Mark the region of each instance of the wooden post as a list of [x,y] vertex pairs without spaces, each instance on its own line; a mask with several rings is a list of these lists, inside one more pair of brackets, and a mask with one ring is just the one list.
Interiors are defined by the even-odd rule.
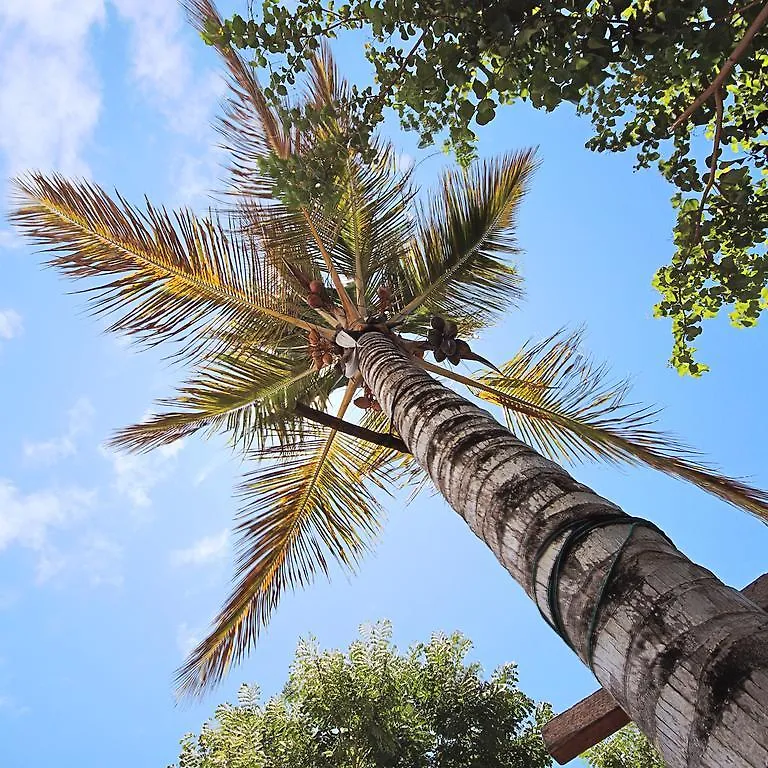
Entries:
[[[544,726],[542,733],[547,749],[558,764],[563,765],[613,734],[631,720],[605,689],[600,689],[552,719]],[[741,590],[742,594],[764,610],[768,612],[768,572]]]

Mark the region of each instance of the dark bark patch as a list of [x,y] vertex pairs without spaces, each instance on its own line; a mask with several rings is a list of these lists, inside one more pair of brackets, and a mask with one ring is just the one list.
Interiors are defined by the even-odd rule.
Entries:
[[[455,450],[458,445],[469,440],[470,445],[477,440],[476,432],[472,432],[466,437],[461,437],[456,442],[451,433],[466,424],[476,422],[476,414],[460,412],[445,419],[440,426],[440,434],[433,436],[426,448],[424,460],[432,473],[435,459],[441,459],[441,454],[445,454],[455,468],[457,464]],[[435,468],[434,472],[439,478],[439,469]]]
[[689,765],[699,765],[713,730],[719,724],[726,707],[734,698],[754,669],[765,669],[768,664],[768,649],[764,642],[764,633],[760,632],[758,638],[751,634],[741,638],[730,644],[726,651],[709,665],[702,675],[699,684],[699,693],[696,703],[696,714],[693,731],[689,740],[687,757]]

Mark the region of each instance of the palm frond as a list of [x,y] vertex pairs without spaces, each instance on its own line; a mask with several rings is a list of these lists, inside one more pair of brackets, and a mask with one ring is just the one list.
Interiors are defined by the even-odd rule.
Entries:
[[[255,453],[252,457],[269,462],[267,466],[247,476],[241,488],[246,504],[239,516],[238,530],[240,537],[235,587],[220,613],[211,632],[193,651],[177,675],[181,695],[191,695],[219,682],[230,665],[242,658],[253,645],[286,588],[293,589],[308,585],[318,573],[328,574],[332,559],[345,568],[354,570],[360,558],[377,536],[381,523],[381,509],[366,482],[385,488],[388,479],[369,458],[372,446],[325,428],[317,428],[313,439],[307,436],[290,444],[268,447]],[[342,417],[358,384],[354,382],[349,385],[338,414]]]
[[321,130],[343,137],[350,126],[350,90],[348,82],[340,73],[327,43],[323,42],[308,63],[307,77],[304,83],[303,101],[325,115],[325,119],[317,124]]
[[119,196],[115,202],[102,188],[88,181],[71,182],[58,175],[47,176],[37,173],[18,179],[11,220],[34,241],[54,254],[47,263],[71,278],[96,280],[87,290],[94,314],[115,313],[120,315],[107,330],[131,334],[150,346],[164,341],[189,342],[188,351],[208,344],[221,331],[233,324],[250,327],[253,334],[264,339],[279,335],[289,326],[309,329],[312,325],[298,318],[292,294],[273,269],[259,257],[254,243],[242,238],[232,238],[217,221],[198,218],[186,210],[170,213],[147,202],[145,212],[139,211]]
[[389,281],[390,273],[396,272],[403,254],[407,252],[414,228],[409,213],[409,206],[415,194],[411,181],[411,170],[402,171],[398,168],[391,146],[383,142],[375,145],[376,157],[371,163],[364,163],[358,158],[350,158],[344,178],[339,181],[342,189],[338,205],[341,222],[339,246],[349,251],[348,264],[357,282],[359,303],[375,305],[377,289]]
[[403,261],[398,292],[408,298],[398,317],[404,317],[420,308],[427,312],[452,318],[461,325],[478,327],[489,323],[521,296],[521,280],[515,269],[504,258],[517,253],[514,236],[517,212],[535,165],[534,151],[523,151],[497,159],[479,162],[466,171],[450,171],[443,177],[442,194],[434,198],[428,208],[419,212],[417,235],[410,253]]
[[[260,161],[273,154],[284,159],[292,153],[292,139],[289,132],[284,129],[278,116],[267,100],[253,70],[229,44],[220,43],[215,47],[226,63],[229,73],[228,83],[231,94],[226,102],[224,115],[219,119],[218,127],[232,159],[229,167],[232,177],[232,185],[237,193],[253,198],[265,197],[271,199],[274,180],[264,170]],[[194,26],[201,32],[222,28],[223,21],[214,3],[209,0],[183,0],[183,5]]]
[[580,332],[568,335],[561,331],[536,344],[527,344],[507,363],[501,367],[502,375],[490,372],[478,378],[480,383],[493,390],[484,389],[477,392],[479,398],[503,406],[509,427],[524,440],[549,457],[572,461],[595,460],[636,465],[642,464],[692,483],[733,505],[747,510],[768,522],[768,493],[726,476],[701,461],[698,454],[674,437],[653,428],[659,410],[628,402],[629,382],[610,383],[606,366],[596,365],[579,351]]
[[223,355],[201,368],[195,377],[182,386],[176,397],[160,401],[160,405],[173,410],[153,415],[143,422],[119,430],[110,441],[111,447],[137,452],[149,451],[161,445],[170,443],[204,429],[207,434],[226,433],[233,447],[248,449],[253,445],[262,449],[271,440],[277,438],[281,443],[302,436],[303,421],[293,410],[300,400],[323,408],[331,391],[341,384],[341,377],[335,371],[327,369],[320,373],[308,366],[306,354],[287,358],[262,352],[241,356]]

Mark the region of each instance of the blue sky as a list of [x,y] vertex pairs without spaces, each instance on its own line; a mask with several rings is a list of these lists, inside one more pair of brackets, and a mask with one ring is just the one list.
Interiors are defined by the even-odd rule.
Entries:
[[[596,688],[592,676],[542,621],[535,608],[441,499],[425,494],[407,508],[402,497],[387,502],[389,520],[382,541],[355,578],[340,577],[285,599],[257,650],[219,689],[195,706],[175,707],[172,695],[172,673],[212,617],[228,588],[231,554],[228,530],[235,507],[231,492],[241,467],[221,443],[190,440],[141,458],[114,454],[102,446],[114,428],[139,419],[181,377],[154,353],[137,353],[85,315],[82,300],[4,225],[0,226],[0,764],[5,768],[50,764],[82,768],[164,766],[176,757],[179,737],[198,726],[245,681],[258,683],[267,695],[281,688],[298,636],[315,634],[323,646],[347,645],[363,622],[389,617],[401,647],[439,630],[461,630],[475,641],[475,656],[488,670],[505,661],[519,662],[522,688],[562,710]],[[630,157],[594,155],[582,148],[590,129],[566,108],[548,116],[523,107],[507,108],[480,136],[483,155],[538,144],[543,162],[522,211],[519,233],[528,298],[476,347],[495,361],[509,358],[525,339],[585,324],[587,347],[619,376],[633,375],[637,399],[666,406],[663,424],[708,454],[729,472],[768,486],[765,458],[765,328],[737,332],[720,320],[708,323],[699,347],[713,371],[701,380],[682,379],[665,365],[671,340],[666,323],[652,319],[651,275],[672,251],[669,188],[653,173],[634,174]],[[0,6],[0,170],[3,178],[29,167],[86,175],[138,202],[146,192],[154,202],[206,208],[206,190],[216,187],[222,161],[210,123],[223,92],[217,61],[184,23],[179,8],[170,0],[5,0]],[[626,509],[659,523],[688,555],[739,589],[762,573],[768,534],[762,524],[699,491],[651,472],[586,466],[574,468],[574,475]],[[447,158],[436,156],[419,165],[418,176],[427,187]],[[413,137],[390,129],[404,155],[420,160]],[[356,41],[340,48],[341,66],[357,63]]]

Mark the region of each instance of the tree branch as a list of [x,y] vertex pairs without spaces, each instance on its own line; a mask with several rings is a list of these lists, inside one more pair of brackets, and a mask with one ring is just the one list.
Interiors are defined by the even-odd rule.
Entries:
[[716,77],[709,86],[694,102],[672,125],[669,130],[670,134],[675,132],[681,125],[685,124],[692,114],[698,110],[712,95],[720,90],[735,65],[744,53],[754,37],[768,20],[768,1],[747,30],[744,36],[728,58]]
[[716,116],[716,123],[709,177],[703,193],[697,213],[697,217],[694,238],[694,244],[699,244],[701,237],[701,228],[702,218],[707,198],[715,182],[715,178],[718,165],[718,155],[722,133],[723,113],[723,98],[721,89],[716,89],[715,94]]
[[343,420],[298,402],[294,409],[298,414],[310,420],[348,435],[383,447],[390,448],[409,455],[411,452],[402,440],[391,435],[377,432]]

